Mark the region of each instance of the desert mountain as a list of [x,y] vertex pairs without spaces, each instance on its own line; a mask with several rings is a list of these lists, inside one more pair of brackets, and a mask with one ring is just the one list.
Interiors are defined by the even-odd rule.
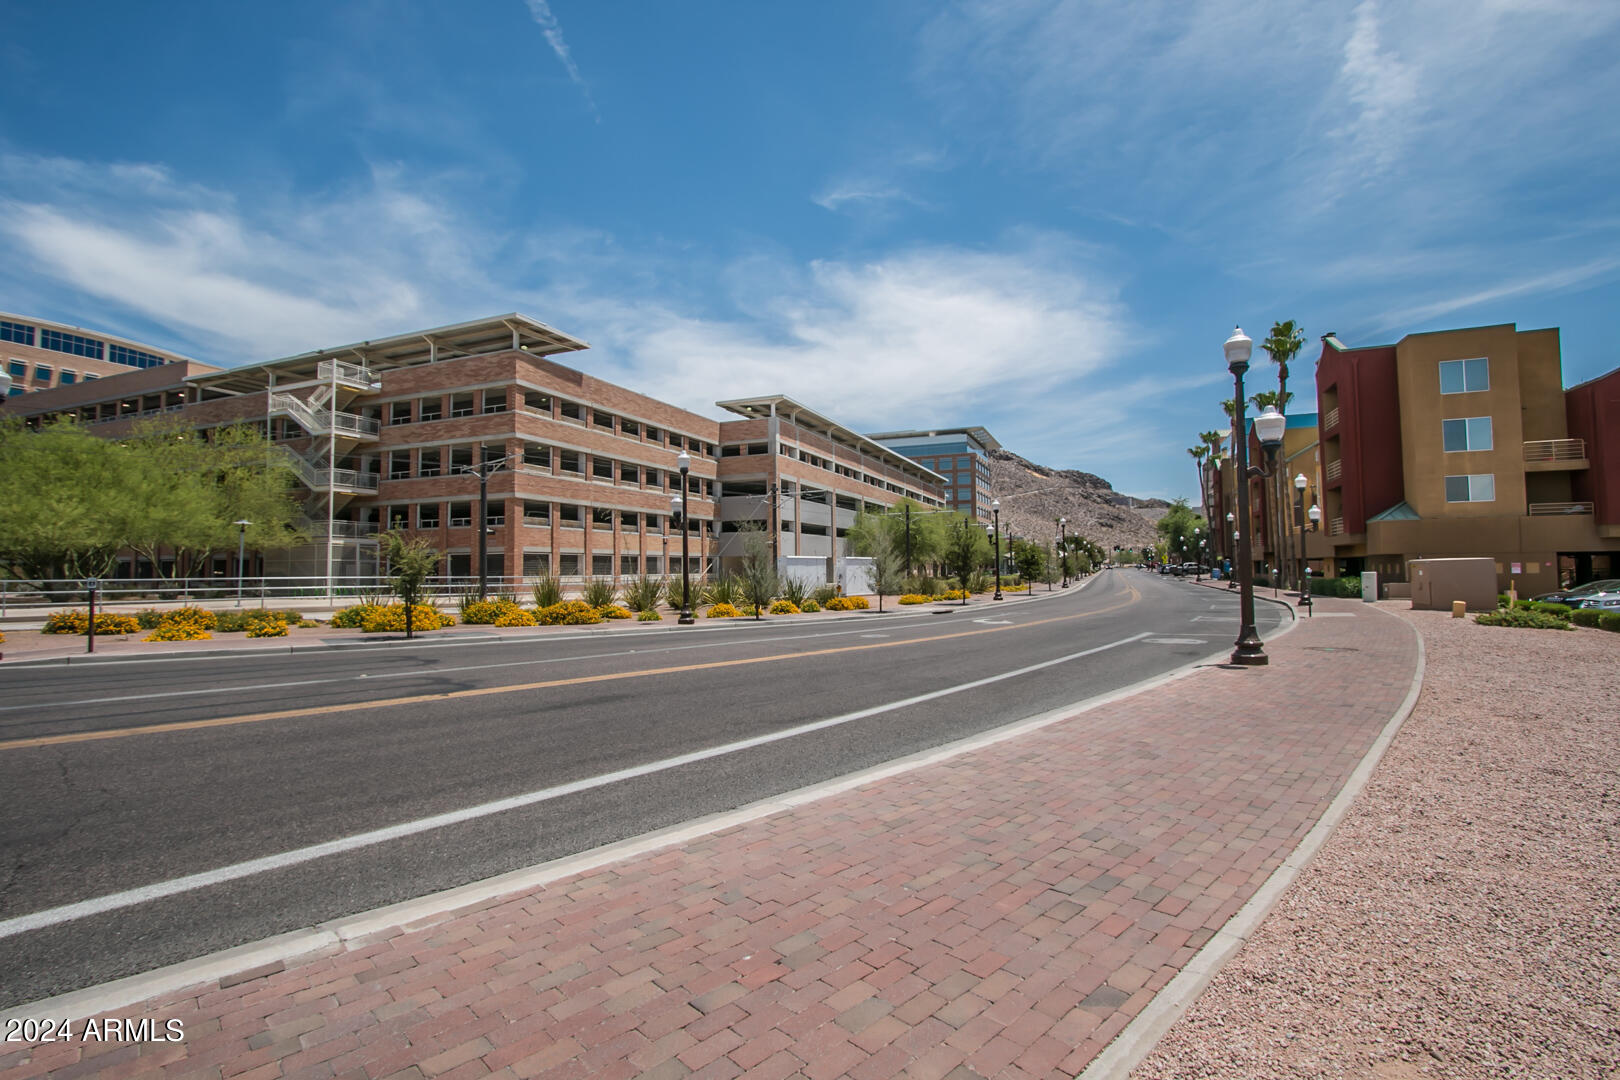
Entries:
[[1116,492],[1108,481],[1089,472],[1046,468],[1003,449],[990,450],[991,492],[1000,500],[1002,523],[1013,535],[1043,540],[1057,536],[1057,518],[1067,518],[1067,533],[1081,535],[1110,551],[1114,546],[1137,547],[1153,543],[1157,538],[1154,523],[1169,505],[1164,500],[1140,500]]

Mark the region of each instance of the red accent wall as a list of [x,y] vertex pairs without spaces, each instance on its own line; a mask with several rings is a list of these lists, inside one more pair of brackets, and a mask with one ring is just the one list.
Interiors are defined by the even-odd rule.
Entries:
[[1316,374],[1319,417],[1327,416],[1324,391],[1336,387],[1340,421],[1336,428],[1319,432],[1324,443],[1334,435],[1339,435],[1342,475],[1337,484],[1342,496],[1342,511],[1346,533],[1365,533],[1367,520],[1404,499],[1404,480],[1395,346],[1389,346],[1340,351],[1324,343]]
[[1565,404],[1569,436],[1585,439],[1589,469],[1572,473],[1572,495],[1574,499],[1594,502],[1594,520],[1599,525],[1620,525],[1620,367],[1606,375],[1566,391]]

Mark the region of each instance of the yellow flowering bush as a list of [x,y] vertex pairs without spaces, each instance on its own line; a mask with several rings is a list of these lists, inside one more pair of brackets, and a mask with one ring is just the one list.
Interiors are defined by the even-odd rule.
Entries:
[[363,603],[341,609],[333,613],[330,624],[335,629],[361,629],[367,617],[383,609],[381,604]]
[[49,634],[86,634],[88,626],[88,615],[86,611],[70,610],[51,613],[46,619],[42,632]]
[[461,609],[461,619],[465,624],[496,625],[533,625],[533,623],[501,623],[499,619],[511,612],[521,610],[518,605],[509,599],[500,598],[495,600],[478,601],[468,604]]
[[842,611],[865,610],[870,606],[865,597],[859,596],[852,596],[848,597],[834,597],[825,604],[826,610],[833,611]]
[[718,603],[710,607],[705,614],[705,618],[733,618],[740,617],[740,612],[732,605],[728,603]]
[[142,640],[149,642],[205,640],[212,638],[211,633],[194,622],[187,621],[165,622]]
[[[500,627],[524,627],[537,625],[537,620],[534,615],[512,604],[507,610],[500,613],[493,621],[493,625]],[[473,622],[468,611],[463,610],[463,619],[469,623]]]
[[903,605],[914,605],[932,602],[932,597],[925,595],[912,593],[900,596],[898,602]]
[[[381,632],[405,632],[405,609],[403,604],[391,604],[386,606],[373,605],[359,628],[368,633]],[[437,610],[427,605],[415,605],[412,612],[412,631],[428,631],[455,624],[450,617],[441,615]]]
[[601,605],[595,609],[596,613],[605,620],[622,620],[631,618],[632,614],[627,608],[618,604]]
[[246,631],[245,636],[251,638],[288,637],[288,624],[278,619],[264,619],[251,622]]
[[636,617],[638,621],[645,622],[662,621],[662,617],[660,613],[655,610],[643,610]]
[[800,614],[800,608],[787,599],[778,599],[773,603],[769,609],[769,613],[774,615],[793,614]]
[[138,634],[141,628],[137,620],[129,616],[111,613],[98,613],[95,620],[96,633],[101,634],[117,635],[132,634]]
[[967,599],[969,595],[967,591],[958,589],[959,590],[950,590],[935,596],[933,600],[940,601],[957,601]]
[[571,600],[540,608],[536,614],[541,625],[582,625],[599,623],[604,619],[591,605],[581,600]]
[[1025,592],[1030,590],[1030,583],[1026,583],[1012,584],[1003,586],[1003,592]]
[[813,599],[806,599],[799,607],[801,613],[818,613],[821,609],[820,605]]
[[199,630],[208,631],[215,629],[218,619],[213,611],[194,606],[186,606],[163,612],[158,628],[168,625],[181,625],[194,627]]
[[0,631],[0,644],[3,644],[5,641],[5,636],[3,632],[4,631]]

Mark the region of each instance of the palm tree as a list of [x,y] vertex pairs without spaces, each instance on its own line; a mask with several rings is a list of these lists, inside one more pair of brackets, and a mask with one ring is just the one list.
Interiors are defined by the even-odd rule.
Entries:
[[[1206,485],[1204,493],[1204,515],[1212,521],[1213,501],[1215,491],[1220,479],[1219,468],[1222,455],[1224,436],[1220,431],[1207,431],[1200,434],[1199,438],[1206,452],[1207,464],[1204,470]],[[1212,532],[1211,538],[1212,550],[1215,543],[1215,538]]]
[[[1260,344],[1278,368],[1278,389],[1275,403],[1279,412],[1286,412],[1286,405],[1290,398],[1286,388],[1289,373],[1288,364],[1297,356],[1305,341],[1304,330],[1292,319],[1273,323],[1268,337]],[[1288,468],[1277,469],[1272,479],[1276,523],[1278,527],[1275,534],[1281,545],[1278,549],[1281,567],[1292,568],[1293,562],[1288,550],[1292,543],[1287,526],[1290,484],[1287,476]]]

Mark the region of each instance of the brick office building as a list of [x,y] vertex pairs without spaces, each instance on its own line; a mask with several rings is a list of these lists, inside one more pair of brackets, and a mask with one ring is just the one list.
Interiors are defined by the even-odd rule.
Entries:
[[[586,343],[524,316],[511,314],[227,369],[186,361],[31,393],[5,410],[36,424],[51,416],[73,415],[99,435],[120,435],[141,419],[165,414],[201,430],[236,423],[257,423],[285,450],[306,491],[304,509],[315,544],[266,558],[267,575],[317,578],[373,575],[378,571],[377,532],[390,527],[428,539],[447,555],[445,571],[455,577],[476,574],[478,478],[464,470],[499,464],[488,476],[487,571],[492,578],[661,576],[679,572],[680,532],[671,528],[671,496],[679,493],[678,456],[690,454],[691,569],[701,574],[710,566],[719,532],[720,465],[732,461],[733,509],[752,518],[754,429],[755,420],[716,421],[557,364],[551,357],[587,348]],[[882,506],[904,495],[939,504],[938,478],[882,448],[853,445],[833,423],[799,408],[804,424],[790,423],[788,437],[764,439],[790,467],[771,470],[771,483],[812,504],[818,491],[800,491],[799,465],[844,480],[819,485],[842,510],[847,498]],[[815,510],[787,516],[794,524],[789,554],[814,548]],[[230,557],[221,555],[214,569],[225,572]]]
[[169,351],[66,324],[0,312],[0,367],[11,380],[7,393],[10,398],[50,388],[71,386],[112,376],[169,365],[196,365],[195,361]]

